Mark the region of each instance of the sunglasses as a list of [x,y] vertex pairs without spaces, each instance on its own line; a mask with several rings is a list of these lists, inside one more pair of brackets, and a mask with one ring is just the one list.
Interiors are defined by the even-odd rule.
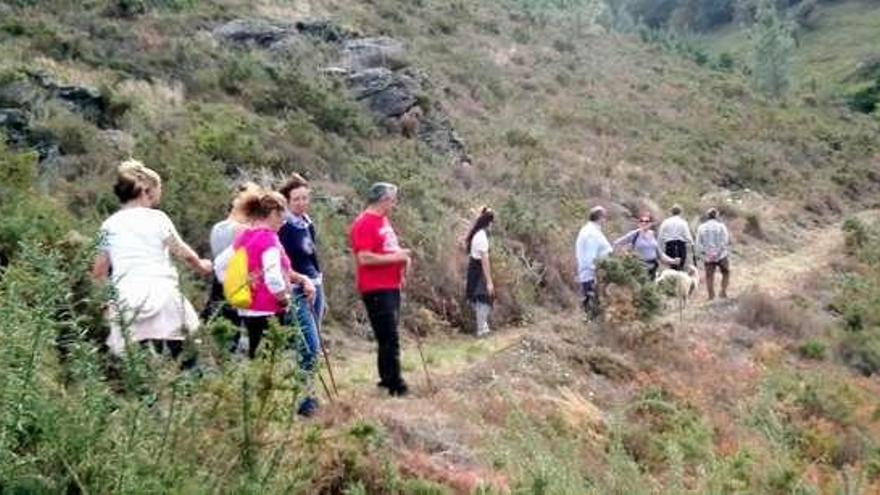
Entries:
[[640,219],[638,222],[638,223],[643,224],[649,224],[653,222],[649,219]]

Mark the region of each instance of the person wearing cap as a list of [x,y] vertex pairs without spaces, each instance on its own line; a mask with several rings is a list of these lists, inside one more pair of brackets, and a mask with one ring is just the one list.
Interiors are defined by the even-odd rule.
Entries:
[[694,246],[694,241],[688,223],[682,216],[682,207],[676,204],[671,209],[671,216],[665,219],[661,224],[658,231],[658,236],[660,244],[664,253],[671,258],[677,259],[677,262],[672,264],[671,268],[681,271],[687,271],[687,263],[688,246]]
[[577,263],[577,280],[580,284],[583,298],[583,306],[588,317],[595,318],[598,314],[598,294],[596,284],[596,264],[599,259],[608,255],[612,252],[612,247],[602,231],[603,226],[606,220],[606,210],[599,205],[590,210],[588,221],[581,229],[577,237],[575,248]]
[[398,330],[401,292],[411,261],[411,251],[400,247],[399,240],[388,218],[397,203],[398,187],[392,184],[382,182],[371,185],[367,199],[368,205],[352,224],[350,231],[350,243],[356,265],[356,284],[365,306],[369,320],[378,344],[377,362],[380,379],[378,386],[386,389],[393,397],[406,395],[408,388],[401,374],[399,337]]
[[730,271],[729,267],[730,237],[728,229],[718,218],[718,210],[711,207],[706,214],[707,220],[697,228],[696,253],[703,262],[706,274],[706,284],[709,301],[715,298],[714,284],[714,276],[716,269],[721,271],[722,276],[720,297],[726,298],[729,281]]

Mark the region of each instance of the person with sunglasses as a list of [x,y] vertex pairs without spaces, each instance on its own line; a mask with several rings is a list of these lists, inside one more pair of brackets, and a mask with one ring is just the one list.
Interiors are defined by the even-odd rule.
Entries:
[[614,241],[613,245],[614,251],[627,250],[632,252],[641,260],[645,267],[651,280],[655,279],[661,261],[666,264],[671,265],[677,264],[679,260],[668,256],[663,252],[652,228],[653,224],[653,220],[650,214],[641,214],[638,218],[638,227]]

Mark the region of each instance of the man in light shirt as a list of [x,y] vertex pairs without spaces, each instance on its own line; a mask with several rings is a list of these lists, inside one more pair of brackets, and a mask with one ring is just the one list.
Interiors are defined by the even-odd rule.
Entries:
[[612,252],[612,247],[602,231],[607,216],[605,209],[599,205],[590,210],[588,222],[583,226],[578,235],[575,248],[577,261],[577,279],[581,287],[583,298],[583,306],[588,317],[593,318],[598,317],[599,305],[598,294],[596,284],[596,265],[599,260]]
[[671,268],[681,271],[687,271],[687,260],[688,246],[694,246],[694,241],[688,223],[682,216],[682,208],[678,205],[674,205],[671,210],[672,215],[664,220],[659,227],[658,235],[658,239],[664,253],[671,258],[678,258],[678,263],[671,265]]
[[706,212],[707,220],[697,228],[696,253],[703,261],[706,274],[706,283],[709,301],[715,298],[714,286],[714,275],[716,269],[720,270],[722,275],[721,290],[720,296],[726,299],[730,273],[729,269],[730,237],[727,227],[718,219],[718,212],[714,207]]

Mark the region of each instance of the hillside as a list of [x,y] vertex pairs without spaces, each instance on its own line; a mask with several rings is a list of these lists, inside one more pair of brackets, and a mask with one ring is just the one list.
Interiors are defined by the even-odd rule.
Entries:
[[[878,76],[878,46],[880,42],[880,9],[875,2],[854,0],[839,2],[819,3],[811,15],[806,25],[797,30],[797,47],[794,54],[793,73],[799,93],[827,98],[840,97],[871,84]],[[724,52],[731,53],[743,60],[747,55],[747,40],[746,29],[740,24],[732,23],[724,27],[707,33],[704,40],[712,54],[717,55]]]
[[[0,156],[0,318],[4,344],[0,353],[0,490],[15,492],[140,492],[435,493],[475,491],[529,493],[807,493],[877,487],[876,381],[855,375],[846,364],[868,375],[877,372],[876,239],[870,210],[859,225],[858,247],[844,246],[839,222],[848,213],[876,208],[880,181],[879,121],[832,101],[774,103],[754,93],[742,74],[705,68],[658,46],[595,24],[589,2],[334,0],[208,0],[22,0],[0,4],[0,126],[6,137]],[[111,189],[119,159],[140,158],[164,177],[164,209],[187,241],[205,253],[209,227],[223,216],[233,184],[247,178],[272,186],[295,170],[312,180],[330,310],[327,336],[342,394],[310,423],[291,417],[290,399],[301,392],[282,353],[255,364],[241,363],[222,351],[223,325],[208,325],[196,346],[205,374],[199,379],[141,354],[110,364],[96,346],[107,332],[97,319],[104,295],[88,283],[89,238],[117,205]],[[603,204],[612,212],[611,235],[631,229],[632,216],[644,208],[660,216],[677,201],[694,221],[709,206],[720,206],[735,238],[736,300],[692,307],[683,323],[667,314],[652,322],[584,325],[577,311],[571,244],[591,205]],[[422,335],[436,390],[427,388],[412,337],[408,338],[404,370],[417,385],[413,399],[388,400],[374,392],[370,330],[354,288],[345,232],[370,183],[385,179],[401,185],[401,203],[393,220],[417,258],[404,309],[404,327]],[[465,258],[459,242],[477,205],[492,204],[498,212],[493,268],[499,293],[493,339],[475,342],[465,335],[469,315],[461,302]],[[836,83],[842,56],[804,68]],[[204,283],[189,276],[186,289],[193,301],[203,301]],[[718,50],[735,51],[735,35],[717,36]],[[871,43],[871,21],[865,15],[863,39]],[[805,51],[826,42],[804,37]],[[855,318],[862,333],[842,333]],[[415,115],[420,124],[407,130],[406,118]]]

